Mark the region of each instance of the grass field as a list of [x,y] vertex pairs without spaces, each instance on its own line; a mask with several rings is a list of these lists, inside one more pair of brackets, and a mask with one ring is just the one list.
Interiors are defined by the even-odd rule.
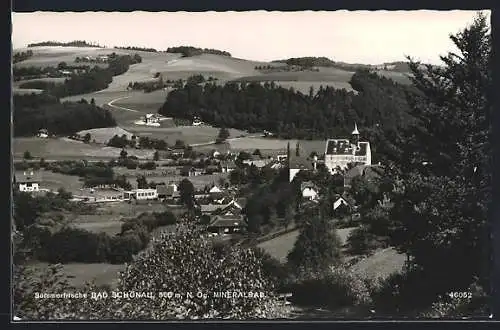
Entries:
[[119,127],[114,127],[110,128],[101,128],[85,130],[78,132],[79,136],[83,136],[88,133],[91,135],[91,141],[96,141],[96,143],[100,143],[105,144],[115,135],[121,136],[126,135],[128,139],[132,139],[131,138],[133,134]]
[[[287,143],[290,143],[291,148],[295,149],[296,144],[298,140],[292,140],[276,139],[252,137],[247,138],[241,138],[233,140],[229,140],[228,142],[232,150],[252,150],[259,149],[268,153],[273,153],[273,151],[281,152],[286,151]],[[299,143],[301,149],[306,153],[305,156],[309,156],[312,151],[319,153],[323,153],[325,146],[325,140],[301,140]]]
[[[300,233],[299,229],[291,232],[268,241],[259,244],[258,247],[263,249],[273,257],[281,262],[286,262],[288,253],[293,249],[295,243]],[[346,228],[342,229],[338,229],[337,231],[340,237],[343,245],[346,242],[349,235],[353,228]]]
[[360,261],[352,266],[351,269],[356,273],[366,278],[377,279],[385,279],[390,275],[401,271],[406,260],[406,256],[397,252],[394,248],[388,248],[376,252],[372,255]]
[[[116,265],[104,263],[97,263],[93,264],[83,263],[71,263],[69,264],[64,264],[62,271],[65,274],[70,285],[78,288],[83,287],[86,282],[94,281],[98,285],[110,285],[115,288],[118,282],[119,273],[125,270],[126,266],[123,264]],[[29,265],[29,267],[34,270],[43,270],[49,267],[49,263],[37,262]]]
[[13,87],[12,89],[12,93],[15,94],[21,95],[32,94],[39,94],[43,93],[43,90],[39,89],[24,89]]
[[[161,127],[159,128],[146,126],[132,125],[122,125],[122,128],[130,132],[143,136],[154,138],[164,139],[168,143],[173,145],[177,139],[183,140],[185,143],[190,144],[207,143],[215,140],[219,132],[219,128],[207,126],[190,126],[168,127]],[[235,137],[248,134],[246,132],[234,129],[229,129],[230,137]]]
[[[71,159],[86,159],[90,158],[101,159],[110,159],[119,157],[121,150],[120,148],[105,147],[88,144],[63,138],[59,139],[27,138],[13,138],[13,154],[15,158],[22,158],[25,151],[29,151],[33,157],[42,157],[48,160]],[[148,158],[152,159],[154,151],[150,150],[146,150],[128,149],[129,155],[134,155],[142,159]]]
[[[197,189],[203,188],[207,185],[214,184],[218,184],[220,179],[228,179],[228,173],[215,173],[210,175],[203,175],[188,177],[183,176],[179,175],[171,175],[163,176],[159,175],[155,176],[148,176],[145,178],[149,181],[153,181],[159,183],[163,183],[167,184],[171,182],[175,182],[178,183],[184,179],[189,179]],[[136,187],[137,184],[135,178],[139,175],[143,175],[148,172],[153,172],[161,174],[162,167],[156,168],[158,169],[154,171],[136,170],[131,170],[124,168],[121,167],[113,169],[115,173],[121,175],[125,175],[133,186]]]

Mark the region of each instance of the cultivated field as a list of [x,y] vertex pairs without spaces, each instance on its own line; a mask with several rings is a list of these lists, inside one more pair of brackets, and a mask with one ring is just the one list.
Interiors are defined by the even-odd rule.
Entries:
[[[13,152],[14,158],[22,158],[25,151],[29,151],[33,157],[42,157],[48,160],[75,159],[113,159],[119,157],[121,150],[120,148],[106,147],[89,144],[64,138],[59,139],[27,138],[13,138]],[[154,150],[145,150],[129,149],[128,152],[131,157],[133,155],[141,159],[152,159]]]

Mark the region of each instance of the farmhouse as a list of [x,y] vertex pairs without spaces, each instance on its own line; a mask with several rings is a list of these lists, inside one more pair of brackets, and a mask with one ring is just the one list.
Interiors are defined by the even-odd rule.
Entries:
[[40,189],[40,182],[41,182],[40,178],[38,174],[32,171],[28,172],[23,172],[23,175],[15,175],[15,183],[20,192],[38,192]]
[[142,121],[147,125],[156,126],[160,126],[160,118],[155,114],[149,113],[142,117]]
[[331,173],[335,173],[337,166],[341,169],[346,169],[348,163],[359,163],[365,165],[371,165],[371,150],[369,142],[359,142],[359,133],[356,123],[350,140],[348,139],[329,139],[326,141],[325,152],[325,165]]

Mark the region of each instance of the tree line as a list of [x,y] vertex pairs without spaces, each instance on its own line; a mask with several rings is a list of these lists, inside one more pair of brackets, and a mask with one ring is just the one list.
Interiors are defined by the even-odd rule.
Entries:
[[140,51],[147,52],[151,52],[155,53],[159,51],[154,48],[149,48],[133,46],[122,46],[120,47],[116,46],[113,48],[118,49],[129,50]]
[[93,42],[89,42],[82,40],[76,40],[74,41],[67,42],[47,41],[41,42],[28,44],[28,48],[34,47],[51,46],[73,47],[86,47],[101,48],[103,47]]
[[189,46],[180,46],[176,47],[170,47],[165,51],[168,53],[179,53],[183,55],[184,57],[188,57],[195,56],[203,54],[212,54],[226,56],[230,56],[232,55],[228,52],[215,49],[201,48]]
[[116,126],[116,122],[109,110],[103,109],[92,104],[80,103],[60,102],[59,99],[51,95],[45,94],[38,95],[32,94],[30,95],[13,95],[13,102],[14,113],[13,120],[14,136],[32,136],[38,133],[39,129],[47,129],[51,134],[62,135],[71,135],[82,130],[96,128],[112,127]]
[[32,50],[28,50],[25,52],[18,52],[14,53],[13,58],[13,64],[15,64],[23,61],[33,56],[33,52]]

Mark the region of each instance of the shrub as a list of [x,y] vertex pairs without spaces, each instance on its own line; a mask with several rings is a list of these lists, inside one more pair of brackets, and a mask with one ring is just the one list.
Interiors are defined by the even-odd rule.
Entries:
[[138,234],[128,232],[123,235],[119,235],[115,236],[110,240],[110,244],[108,260],[110,263],[119,264],[131,261],[134,254],[140,251],[143,247],[143,242]]
[[311,306],[318,306],[332,308],[338,308],[350,306],[365,306],[371,304],[370,292],[369,288],[363,279],[348,270],[341,268],[334,268],[328,273],[308,278],[292,284],[290,288],[293,295],[292,300],[296,303]]
[[349,253],[356,255],[361,255],[373,253],[374,251],[378,249],[387,247],[387,244],[383,238],[378,237],[369,231],[369,228],[366,226],[361,226],[361,227],[354,229],[349,236],[347,243]]

